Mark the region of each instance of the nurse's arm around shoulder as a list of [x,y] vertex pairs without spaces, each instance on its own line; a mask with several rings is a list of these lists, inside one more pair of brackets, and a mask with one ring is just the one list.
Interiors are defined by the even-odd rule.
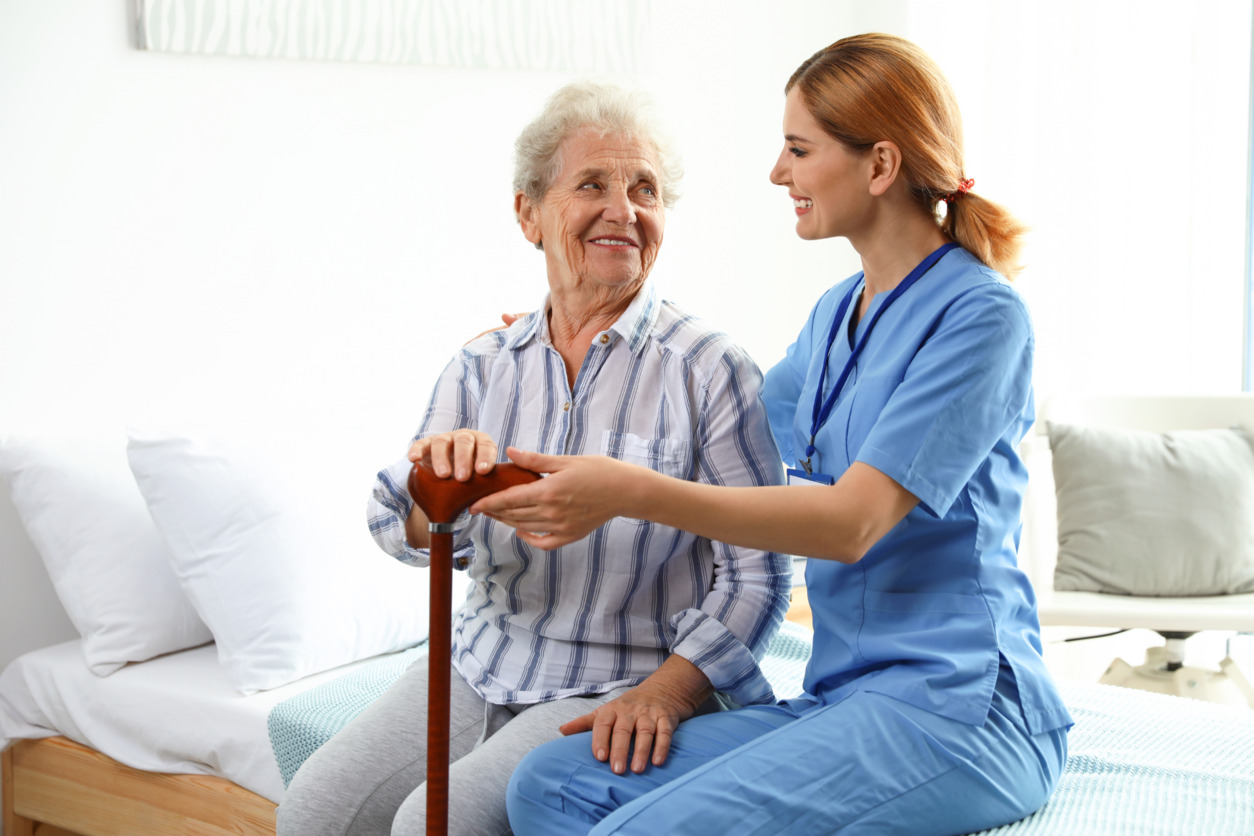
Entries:
[[616,516],[645,519],[732,545],[850,563],[856,562],[916,506],[918,499],[883,472],[857,461],[833,485],[816,489],[780,486],[728,487],[679,480],[636,465],[601,456],[551,456],[509,448],[509,458],[524,468],[549,475],[528,485],[511,488],[478,501],[470,509],[516,528],[522,540],[541,549],[554,549],[577,540]]

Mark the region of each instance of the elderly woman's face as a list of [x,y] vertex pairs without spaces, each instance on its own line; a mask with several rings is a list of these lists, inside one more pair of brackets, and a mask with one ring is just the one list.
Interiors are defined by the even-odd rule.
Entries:
[[527,240],[543,242],[551,282],[566,282],[572,287],[587,282],[609,287],[629,289],[642,283],[652,267],[663,238],[665,215],[654,156],[648,146],[619,135],[600,136],[596,129],[583,129],[569,136],[559,148],[562,168],[539,204],[530,204],[523,196],[520,217]]

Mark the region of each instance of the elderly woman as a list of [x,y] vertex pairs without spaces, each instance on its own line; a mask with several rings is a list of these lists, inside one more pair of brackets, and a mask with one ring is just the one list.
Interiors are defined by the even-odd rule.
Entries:
[[[411,462],[423,457],[443,476],[469,479],[470,469],[491,470],[507,444],[558,453],[597,453],[636,463],[674,477],[719,485],[778,485],[782,468],[760,397],[761,373],[740,347],[659,296],[646,280],[664,239],[665,211],[676,198],[677,165],[637,95],[581,82],[559,90],[518,139],[514,206],[525,238],[544,252],[549,295],[538,311],[466,345],[441,375],[408,457],[380,472],[370,505],[370,530],[384,550],[410,565],[427,565],[427,522],[405,491]],[[509,832],[504,795],[513,768],[529,750],[562,734],[590,728],[620,771],[665,762],[673,729],[685,718],[731,704],[769,703],[773,695],[757,664],[783,616],[790,583],[788,558],[772,552],[734,547],[641,520],[615,519],[559,550],[533,549],[498,522],[475,516],[458,532],[456,559],[473,581],[453,625],[449,832],[490,835]],[[301,767],[278,811],[279,834],[396,834],[424,832],[427,664],[420,663]]]

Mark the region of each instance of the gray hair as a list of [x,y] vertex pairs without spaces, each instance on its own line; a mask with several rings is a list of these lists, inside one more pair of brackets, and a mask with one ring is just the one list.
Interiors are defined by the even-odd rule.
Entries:
[[605,83],[582,80],[563,86],[549,98],[543,110],[519,135],[515,144],[514,193],[524,193],[533,203],[539,203],[560,174],[559,148],[565,139],[580,129],[592,127],[600,130],[602,135],[623,134],[651,146],[655,153],[662,201],[667,208],[672,208],[679,196],[682,167],[679,156],[670,138],[661,128],[653,101],[642,92],[625,90]]

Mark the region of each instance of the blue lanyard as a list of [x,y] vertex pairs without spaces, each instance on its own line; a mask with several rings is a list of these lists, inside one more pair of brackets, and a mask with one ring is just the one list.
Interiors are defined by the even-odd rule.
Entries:
[[815,442],[818,431],[827,420],[859,356],[866,344],[877,321],[893,302],[903,294],[948,252],[958,246],[954,241],[943,245],[925,258],[899,283],[885,300],[867,325],[862,337],[855,346],[832,390],[824,401],[823,392],[827,371],[828,359],[849,307],[859,288],[855,285],[844,298],[837,310],[829,334],[820,377],[813,406],[810,439],[806,449],[806,457],[802,464],[807,473],[811,472],[810,461],[816,451]]

